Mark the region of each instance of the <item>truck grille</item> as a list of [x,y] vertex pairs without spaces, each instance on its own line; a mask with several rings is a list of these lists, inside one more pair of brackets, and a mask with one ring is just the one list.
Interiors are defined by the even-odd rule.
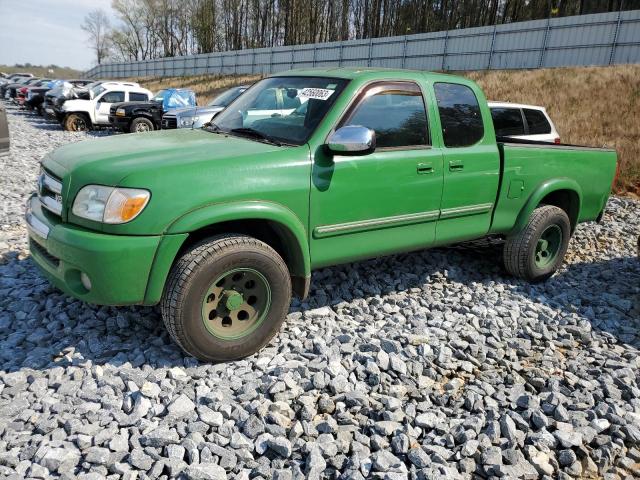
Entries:
[[43,207],[55,214],[59,216],[62,212],[62,182],[58,179],[44,170],[42,170],[38,178],[38,197]]
[[176,116],[163,115],[162,120],[162,129],[173,129],[177,128],[177,120]]

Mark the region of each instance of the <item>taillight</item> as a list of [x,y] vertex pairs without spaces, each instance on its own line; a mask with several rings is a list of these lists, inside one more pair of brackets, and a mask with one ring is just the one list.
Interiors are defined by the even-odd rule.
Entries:
[[614,190],[614,188],[617,183],[620,171],[620,164],[616,159],[616,169],[614,177],[611,185],[611,189]]
[[559,137],[555,137],[557,138],[554,138],[554,144],[561,144],[561,141]]

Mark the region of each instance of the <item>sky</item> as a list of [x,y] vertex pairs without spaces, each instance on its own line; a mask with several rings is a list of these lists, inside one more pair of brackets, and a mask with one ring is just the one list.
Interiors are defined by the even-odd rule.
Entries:
[[0,64],[9,65],[29,63],[36,65],[47,65],[54,64],[64,67],[70,67],[80,70],[88,70],[95,62],[95,55],[89,46],[87,35],[80,27],[86,14],[97,8],[101,8],[113,19],[113,13],[110,7],[111,0],[0,0]]

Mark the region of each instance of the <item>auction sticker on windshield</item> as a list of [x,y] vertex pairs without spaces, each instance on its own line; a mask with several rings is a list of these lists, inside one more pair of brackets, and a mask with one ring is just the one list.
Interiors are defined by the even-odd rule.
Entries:
[[305,88],[300,91],[299,94],[300,97],[306,97],[312,99],[323,100],[327,100],[335,91],[326,89],[318,88],[314,88],[308,87],[310,88]]

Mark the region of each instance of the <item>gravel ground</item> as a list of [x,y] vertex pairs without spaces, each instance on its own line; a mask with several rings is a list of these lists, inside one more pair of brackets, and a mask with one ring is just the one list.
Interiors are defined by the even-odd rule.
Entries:
[[640,227],[640,203],[620,198],[611,199],[603,225],[581,225],[571,243],[566,266],[545,284],[532,286],[505,276],[497,246],[432,250],[315,271],[309,301],[294,304],[282,332],[267,348],[245,360],[229,364],[207,365],[184,356],[169,338],[155,309],[94,307],[75,300],[52,288],[38,273],[27,253],[22,216],[24,201],[33,188],[40,158],[54,147],[95,135],[63,133],[56,124],[10,109],[11,155],[2,161],[0,259],[0,478],[145,478],[236,479],[349,478],[421,479],[504,478],[513,479],[638,478],[640,467],[640,269],[635,243]]

